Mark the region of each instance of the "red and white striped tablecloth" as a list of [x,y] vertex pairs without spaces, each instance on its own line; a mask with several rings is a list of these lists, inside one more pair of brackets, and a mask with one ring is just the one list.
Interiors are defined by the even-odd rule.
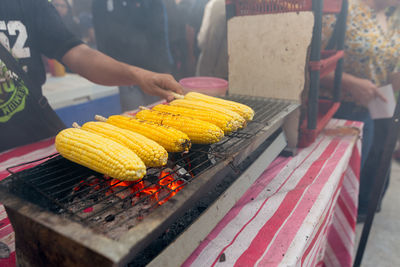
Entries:
[[[0,154],[0,181],[7,177],[9,174],[6,168],[17,165],[22,163],[29,162],[35,160],[40,159],[49,155],[56,153],[54,145],[54,139],[49,139],[43,141],[11,150]],[[15,254],[15,242],[14,233],[12,227],[5,211],[3,205],[0,204],[0,241],[6,244],[10,249],[11,253],[10,257],[4,259],[0,258],[0,267],[13,267],[16,265]],[[25,165],[23,167],[13,168],[14,172],[35,166],[37,163]]]
[[[186,261],[183,266],[210,266],[214,265],[225,266],[274,266],[278,265],[289,266],[315,266],[319,265],[334,266],[350,266],[352,261],[357,209],[357,201],[359,181],[360,143],[355,144],[355,138],[351,135],[332,136],[322,135],[309,147],[301,150],[296,157],[276,159],[251,187]],[[8,176],[7,167],[38,159],[55,153],[54,140],[50,139],[0,154],[0,181]],[[0,205],[0,241],[8,245],[12,255],[6,259],[0,259],[0,266],[15,266],[15,256],[14,233],[2,205]],[[362,123],[339,120],[332,120],[327,127],[349,126],[362,129]],[[33,167],[33,163],[22,168]]]
[[[341,134],[337,135],[321,134],[311,146],[301,150],[297,156],[289,158],[277,158],[225,216],[185,262],[183,266],[348,266],[352,265],[358,198],[360,163],[360,142],[352,135]],[[339,120],[331,120],[327,127],[331,129],[344,126],[362,128],[362,123]]]

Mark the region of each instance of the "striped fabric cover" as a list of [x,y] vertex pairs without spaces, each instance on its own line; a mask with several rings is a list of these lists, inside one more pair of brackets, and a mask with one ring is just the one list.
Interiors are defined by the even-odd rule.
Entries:
[[[250,266],[254,265],[265,266],[314,266],[318,265],[335,266],[351,266],[355,233],[358,187],[359,183],[360,141],[354,147],[354,136],[340,136],[336,137],[321,135],[312,146],[300,151],[295,158],[277,158],[253,185],[185,262],[183,266],[210,266],[214,265],[227,266]],[[7,167],[41,158],[55,153],[54,140],[50,139],[0,154],[0,181],[8,176]],[[15,256],[14,233],[2,205],[0,205],[0,241],[8,245],[12,252],[9,259],[0,259],[0,266],[15,266]],[[362,123],[339,120],[332,120],[327,127],[332,128],[343,125],[362,128]],[[31,164],[23,168],[31,167],[36,164]],[[13,171],[24,169],[20,168]]]
[[[54,139],[49,139],[43,141],[5,152],[0,155],[0,180],[2,180],[8,176],[9,174],[6,169],[8,167],[31,161],[45,157],[52,154],[56,153],[54,145]],[[8,245],[11,251],[11,255],[9,258],[3,259],[0,258],[0,267],[12,267],[16,266],[15,255],[15,241],[14,234],[13,230],[3,206],[0,203],[0,241]],[[13,169],[13,171],[17,171],[34,166],[39,163],[29,164],[23,167]]]
[[[356,142],[354,135],[345,135],[339,136],[321,135],[311,146],[301,150],[297,156],[292,158],[277,158],[249,189],[185,262],[183,266],[322,266],[352,266],[358,195],[360,155],[360,142]],[[362,128],[362,123],[339,120],[331,120],[327,128],[342,126]]]

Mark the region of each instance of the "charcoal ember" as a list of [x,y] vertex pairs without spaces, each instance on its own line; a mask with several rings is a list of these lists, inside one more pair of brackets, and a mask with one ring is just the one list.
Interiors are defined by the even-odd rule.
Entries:
[[114,194],[121,199],[123,199],[128,198],[131,194],[131,193],[128,187],[117,187],[117,188],[113,190],[117,193]]
[[92,217],[91,221],[96,221],[94,222],[101,220],[102,217],[101,216],[97,216],[93,218]]
[[127,209],[131,207],[132,205],[132,200],[129,198],[125,198],[123,202],[122,203],[122,209]]
[[115,219],[115,215],[109,214],[111,215],[106,216],[105,219],[106,222],[110,222],[114,220]]
[[159,176],[157,175],[147,175],[146,178],[147,181],[153,184],[156,183],[157,183],[158,179],[159,181]]
[[95,202],[99,201],[98,200],[98,195],[92,195],[92,197],[91,195],[89,199],[93,200]]
[[0,243],[0,259],[3,258],[9,258],[11,252],[10,249],[5,243],[1,242]]

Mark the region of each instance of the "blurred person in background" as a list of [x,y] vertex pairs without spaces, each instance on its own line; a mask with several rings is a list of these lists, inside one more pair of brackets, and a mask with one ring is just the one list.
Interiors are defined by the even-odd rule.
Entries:
[[81,33],[79,25],[79,20],[75,17],[73,16],[72,9],[70,5],[67,0],[52,0],[51,2],[56,9],[62,19],[62,20],[66,26],[69,30],[70,31],[79,38],[82,38]]
[[[400,37],[399,10],[400,0],[349,0],[345,46],[344,71],[342,79],[342,93],[341,106],[335,116],[336,118],[360,121],[364,122],[362,142],[362,158],[358,216],[359,221],[365,221],[370,196],[374,182],[375,174],[378,169],[389,127],[390,119],[372,120],[367,107],[369,102],[375,98],[386,99],[380,92],[378,88],[391,83],[390,79],[400,58]],[[323,18],[323,43],[327,44],[333,33],[336,19],[334,15],[328,15]],[[328,96],[332,95],[333,74],[321,79],[322,90],[321,95]]]
[[[172,73],[173,65],[173,59],[171,54],[169,45],[168,20],[166,8],[162,0],[93,0],[92,13],[97,45],[99,50],[117,60],[157,72]],[[161,99],[143,93],[138,86],[123,86],[119,88],[121,107],[123,111],[133,110],[137,108],[141,105],[148,105]]]
[[200,49],[198,45],[197,37],[203,20],[204,9],[209,0],[180,0],[179,6],[182,13],[183,20],[185,24],[186,32],[187,56],[187,72],[188,76],[193,76],[196,72],[196,67],[199,55],[200,55]]
[[[391,81],[393,85],[393,89],[394,87],[397,92],[396,97],[397,100],[400,90],[400,59],[397,65],[395,73],[393,73],[391,77]],[[398,162],[400,162],[400,136],[399,136],[396,149],[395,149],[393,157]],[[395,16],[398,20],[396,23],[400,25],[400,9],[397,9],[396,12]]]
[[228,62],[227,39],[227,27],[225,5],[225,0],[210,0],[207,4],[204,10],[204,14],[201,26],[197,36],[198,46],[200,50],[200,54],[198,59],[196,71],[196,76],[209,76],[222,78],[228,80]]
[[0,42],[1,46],[0,61],[0,152],[19,146],[36,142],[56,135],[65,126],[49,105],[42,93],[42,86],[45,82],[46,77],[41,56],[45,55],[49,58],[54,58],[63,63],[76,73],[95,83],[107,86],[127,86],[137,84],[147,94],[171,100],[174,98],[171,91],[182,93],[182,87],[169,74],[161,74],[123,63],[89,47],[81,41],[67,29],[54,7],[46,0],[0,0]]
[[173,65],[172,74],[176,79],[180,79],[191,75],[190,74],[188,64],[188,50],[186,34],[186,24],[185,20],[184,11],[181,4],[180,5],[181,0],[163,0],[167,11],[168,21],[168,25],[169,41],[170,49],[173,60]]
[[86,12],[83,12],[79,14],[79,25],[82,38],[81,39],[90,47],[94,49],[96,49],[96,42],[95,33],[92,20],[92,16],[91,14]]

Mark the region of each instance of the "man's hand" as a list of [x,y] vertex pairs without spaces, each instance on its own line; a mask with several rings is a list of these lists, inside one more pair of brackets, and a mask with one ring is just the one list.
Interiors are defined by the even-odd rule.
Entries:
[[168,102],[173,100],[174,96],[171,93],[171,91],[179,94],[183,94],[182,87],[173,77],[172,75],[168,74],[162,74],[149,71],[142,69],[138,69],[140,70],[136,70],[136,75],[138,84],[141,89],[147,94],[151,95],[158,96],[167,100]]
[[356,103],[363,106],[367,107],[369,102],[375,98],[379,98],[386,102],[388,100],[381,93],[378,88],[374,83],[369,80],[355,77],[353,76],[351,80],[346,83],[344,87],[354,98]]

